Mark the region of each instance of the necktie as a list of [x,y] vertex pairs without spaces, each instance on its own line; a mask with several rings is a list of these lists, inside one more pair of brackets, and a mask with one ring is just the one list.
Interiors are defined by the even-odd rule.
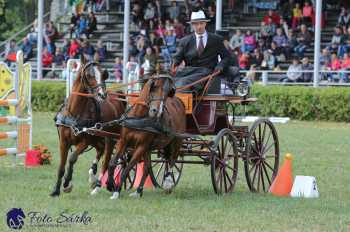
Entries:
[[199,36],[199,42],[197,50],[199,55],[201,55],[204,49],[203,38],[203,36]]

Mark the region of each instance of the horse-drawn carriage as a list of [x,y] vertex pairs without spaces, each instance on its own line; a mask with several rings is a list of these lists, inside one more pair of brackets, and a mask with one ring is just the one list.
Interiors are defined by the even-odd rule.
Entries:
[[[248,97],[249,88],[243,83],[231,95],[213,94],[205,94],[214,75],[210,75],[200,81],[207,81],[204,93],[196,96],[191,93],[178,93],[173,98],[173,80],[169,76],[156,76],[148,79],[139,95],[117,93],[115,98],[122,100],[127,95],[129,106],[121,116],[115,120],[102,122],[98,121],[91,128],[91,122],[101,118],[95,111],[93,115],[98,117],[93,120],[89,120],[89,126],[77,126],[79,120],[71,115],[66,117],[62,112],[58,114],[59,121],[58,126],[70,128],[75,137],[88,135],[91,142],[98,141],[93,137],[104,137],[118,141],[115,151],[114,160],[109,161],[110,155],[105,161],[103,172],[107,167],[107,161],[109,165],[107,187],[111,191],[116,191],[109,181],[112,181],[115,186],[113,175],[117,168],[121,173],[121,180],[117,188],[118,195],[123,185],[126,189],[131,188],[135,182],[136,172],[135,164],[142,158],[146,165],[138,192],[141,191],[148,173],[155,186],[166,189],[172,189],[177,185],[181,177],[184,164],[199,164],[210,165],[212,183],[215,193],[222,194],[232,192],[236,183],[238,168],[238,161],[240,157],[244,163],[245,174],[247,183],[251,191],[267,191],[277,173],[279,164],[279,145],[277,133],[273,124],[267,119],[260,119],[254,122],[251,127],[234,125],[234,110],[237,105],[245,105],[255,102],[256,99]],[[79,95],[69,100],[78,104],[76,98],[81,100],[85,97],[92,99],[103,96],[104,85],[100,75],[99,82],[92,78],[97,71],[98,64],[85,64],[77,80],[74,95]],[[71,183],[73,166],[78,156],[89,144],[82,139],[78,140],[85,145],[79,152],[74,152],[69,164],[68,173],[65,178],[64,190],[71,191]],[[59,167],[58,178],[55,188],[51,195],[55,196],[59,195],[59,190],[64,172],[64,167],[68,149],[61,143],[64,153],[61,149],[61,166]],[[181,121],[182,130],[177,130],[177,124],[162,119],[168,115],[172,115],[171,119]],[[178,147],[174,156],[168,146],[161,146],[175,140],[176,144],[170,144]],[[102,153],[98,151],[98,156],[92,166],[93,174],[96,174],[97,163]],[[104,128],[121,126],[121,130],[108,131]],[[178,116],[174,110],[179,106],[179,101],[181,110]],[[99,105],[101,100],[92,100],[94,105]],[[136,158],[135,153],[144,153]],[[154,109],[154,117],[149,116]],[[112,153],[111,146],[108,146],[109,152]],[[142,111],[142,117],[136,117]],[[133,138],[136,142],[129,143]]]

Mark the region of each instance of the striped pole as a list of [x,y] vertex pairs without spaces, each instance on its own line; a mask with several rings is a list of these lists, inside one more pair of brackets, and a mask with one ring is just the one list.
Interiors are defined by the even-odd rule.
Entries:
[[10,131],[8,132],[0,132],[0,140],[3,139],[13,138],[17,138],[18,133],[16,132],[18,131]]
[[16,99],[9,99],[7,100],[0,100],[0,106],[14,106],[18,104],[18,100]]
[[1,147],[0,152],[0,156],[3,156],[11,154],[15,154],[17,153],[17,149],[15,148],[6,148],[2,149]]

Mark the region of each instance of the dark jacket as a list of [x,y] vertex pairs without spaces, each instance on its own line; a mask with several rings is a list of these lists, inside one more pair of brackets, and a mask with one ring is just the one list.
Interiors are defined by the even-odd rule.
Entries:
[[[199,67],[205,67],[211,69],[211,70],[218,69],[222,70],[227,67],[230,61],[230,55],[223,43],[223,38],[215,34],[207,32],[208,34],[208,38],[207,43],[201,55],[199,57],[197,50],[196,42],[196,38],[194,33],[185,37],[181,39],[177,48],[177,51],[174,57],[173,63],[177,66],[183,61],[185,61],[186,66]],[[218,54],[222,60],[218,64]]]

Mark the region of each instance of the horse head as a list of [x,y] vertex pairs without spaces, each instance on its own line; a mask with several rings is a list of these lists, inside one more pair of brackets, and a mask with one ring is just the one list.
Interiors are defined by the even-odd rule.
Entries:
[[76,83],[78,83],[81,85],[80,90],[81,91],[85,93],[92,94],[97,101],[102,101],[106,99],[107,95],[106,85],[105,82],[108,78],[108,74],[107,70],[103,70],[101,66],[96,62],[86,62],[83,58],[82,60],[82,64],[79,71],[77,76]]
[[153,77],[148,79],[143,89],[142,90],[140,95],[143,96],[148,107],[148,117],[155,118],[160,118],[162,115],[164,108],[165,103],[167,98],[169,97],[173,97],[175,94],[176,89],[175,88],[174,82],[172,78],[168,76],[156,76],[158,77]]

